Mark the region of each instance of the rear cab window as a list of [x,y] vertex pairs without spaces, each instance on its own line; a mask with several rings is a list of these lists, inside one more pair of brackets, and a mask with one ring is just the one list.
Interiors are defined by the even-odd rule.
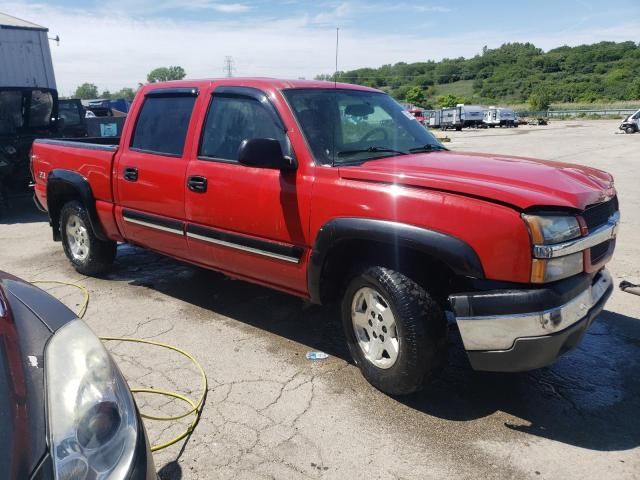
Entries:
[[162,155],[179,157],[183,155],[185,141],[198,90],[190,88],[181,88],[179,89],[162,89],[149,91],[146,96],[137,118],[130,145],[130,150]]

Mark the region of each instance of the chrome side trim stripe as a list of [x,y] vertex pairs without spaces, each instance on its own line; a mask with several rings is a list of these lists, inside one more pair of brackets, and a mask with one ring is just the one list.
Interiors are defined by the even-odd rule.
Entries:
[[208,237],[191,232],[187,232],[188,237],[211,243],[224,246],[231,248],[261,255],[289,262],[298,264],[300,260],[297,258],[275,253],[251,247],[229,242],[222,240]]
[[127,222],[163,231],[179,235],[184,235],[184,231],[152,223],[137,219],[134,219],[123,215],[123,219]]

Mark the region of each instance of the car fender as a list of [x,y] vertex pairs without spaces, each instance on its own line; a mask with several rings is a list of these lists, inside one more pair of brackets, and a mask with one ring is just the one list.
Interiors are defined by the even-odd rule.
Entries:
[[341,241],[352,240],[373,241],[403,248],[408,248],[423,253],[444,263],[457,275],[468,276],[481,279],[485,277],[480,259],[472,247],[465,242],[453,236],[439,232],[411,225],[391,221],[361,218],[338,218],[329,221],[321,227],[315,239],[309,262],[308,273],[308,287],[311,300],[316,303],[321,303],[321,280],[325,263],[331,252]]
[[60,240],[60,233],[57,228],[60,218],[60,211],[62,207],[71,194],[83,204],[87,210],[92,230],[98,239],[103,240],[107,240],[97,215],[95,199],[88,179],[76,172],[63,169],[54,169],[49,172],[47,183],[47,209],[49,213],[50,223],[54,233],[54,240]]

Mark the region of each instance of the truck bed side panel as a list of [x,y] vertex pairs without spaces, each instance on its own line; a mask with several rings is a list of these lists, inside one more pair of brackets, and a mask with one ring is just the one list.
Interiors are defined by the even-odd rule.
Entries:
[[55,169],[69,170],[77,173],[87,179],[96,203],[96,211],[105,235],[112,240],[119,241],[123,240],[114,218],[114,211],[113,194],[111,182],[111,172],[116,151],[118,145],[109,145],[70,141],[44,140],[37,140],[33,146],[33,175],[35,182],[35,193],[41,205],[47,207],[47,180],[51,171]]
[[46,206],[46,179],[52,169],[65,169],[79,173],[89,181],[95,200],[113,203],[113,197],[111,183],[111,171],[113,159],[117,148],[116,146],[49,140],[45,141],[37,140],[33,147],[33,174],[36,181],[36,193],[42,204]]

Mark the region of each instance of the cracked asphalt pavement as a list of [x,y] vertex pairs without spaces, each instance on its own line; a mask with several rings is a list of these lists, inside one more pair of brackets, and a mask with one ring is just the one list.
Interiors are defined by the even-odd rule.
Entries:
[[[26,198],[14,200],[12,209],[0,221],[0,268],[28,280],[57,280],[79,282],[92,293],[85,321],[101,336],[134,336],[169,343],[189,351],[200,361],[208,374],[209,386],[201,422],[189,439],[154,454],[161,479],[281,479],[578,478],[640,478],[640,297],[616,290],[603,313],[590,329],[581,345],[548,368],[521,374],[490,374],[471,371],[454,325],[450,330],[449,365],[424,392],[405,398],[392,398],[373,389],[350,362],[336,308],[306,305],[302,300],[188,265],[133,247],[121,245],[113,272],[101,279],[83,277],[73,270],[58,243],[54,243],[45,217]],[[640,284],[640,155],[640,135],[615,135],[619,121],[568,121],[537,127],[449,132],[451,149],[516,154],[592,165],[614,173],[621,203],[622,223],[616,254],[609,267],[617,283],[624,279]],[[145,345],[111,342],[107,343],[132,387],[151,387],[177,390],[198,397],[199,377],[191,365],[177,354]],[[142,412],[171,414],[182,411],[186,406],[168,398],[143,394],[136,397]],[[184,429],[190,419],[173,422],[145,422],[152,443],[162,443]],[[83,296],[69,287],[41,285],[72,308],[78,310]],[[312,349],[329,353],[327,360],[309,361],[304,355]]]

